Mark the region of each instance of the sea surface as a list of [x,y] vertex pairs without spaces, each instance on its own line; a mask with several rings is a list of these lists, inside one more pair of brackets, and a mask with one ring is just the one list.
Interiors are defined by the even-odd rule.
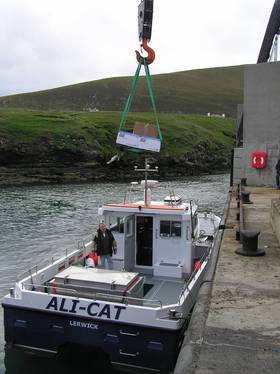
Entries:
[[[0,188],[0,293],[1,299],[13,285],[17,275],[30,268],[31,266],[49,261],[52,257],[57,258],[67,250],[75,249],[82,241],[92,237],[99,223],[97,212],[98,207],[107,202],[119,202],[123,200],[127,185],[122,183],[97,183],[93,184],[52,185]],[[191,199],[198,203],[200,211],[211,211],[219,215],[222,213],[229,186],[229,174],[220,174],[211,176],[191,177],[162,183],[162,188],[153,193],[160,198],[168,195],[170,190],[187,200]],[[100,374],[100,370],[87,370],[87,362],[80,362],[78,358],[75,366],[71,359],[71,365],[46,358],[39,358],[22,355],[21,353],[5,352],[3,321],[3,311],[0,306],[0,374],[57,374],[81,374]],[[95,357],[89,357],[90,362],[94,361]]]

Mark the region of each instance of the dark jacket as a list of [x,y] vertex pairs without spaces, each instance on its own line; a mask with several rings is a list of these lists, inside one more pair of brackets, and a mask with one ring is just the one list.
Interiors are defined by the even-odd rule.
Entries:
[[[102,235],[103,235],[100,229],[98,229],[96,234],[93,240],[94,240],[94,250],[97,254],[98,256],[107,254],[103,247]],[[114,237],[110,230],[106,229],[106,235],[108,235],[109,247],[109,255],[112,256],[114,249],[115,251],[116,245],[115,239]]]
[[280,159],[279,159],[275,167],[276,170],[278,175],[280,175]]

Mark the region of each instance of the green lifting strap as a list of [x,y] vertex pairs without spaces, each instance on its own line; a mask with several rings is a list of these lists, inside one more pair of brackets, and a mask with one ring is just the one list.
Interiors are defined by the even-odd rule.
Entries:
[[146,62],[146,59],[144,59],[144,63],[146,79],[148,88],[149,94],[151,101],[154,113],[156,123],[159,137],[161,142],[162,142],[162,134],[160,128],[159,122],[157,114],[155,100],[152,88],[151,76],[150,75],[149,68]]
[[[142,63],[140,62],[138,66],[132,82],[131,87],[130,93],[126,102],[124,110],[122,114],[119,129],[119,131],[122,131],[125,126],[127,120],[128,114],[130,111],[131,106],[133,98],[135,94],[139,78],[140,70],[141,72]],[[149,68],[147,64],[145,59],[143,59],[144,63],[145,73],[148,89],[149,94],[151,101],[155,119],[156,124],[160,141],[162,141],[162,134],[160,129],[159,122],[157,114],[155,100],[152,88],[151,76],[150,75]],[[137,153],[137,150],[133,150],[136,151]]]
[[139,63],[135,74],[132,83],[130,93],[126,102],[124,110],[122,114],[120,123],[119,130],[120,131],[124,128],[131,106],[133,97],[134,97],[136,90],[140,72],[141,68],[141,63]]

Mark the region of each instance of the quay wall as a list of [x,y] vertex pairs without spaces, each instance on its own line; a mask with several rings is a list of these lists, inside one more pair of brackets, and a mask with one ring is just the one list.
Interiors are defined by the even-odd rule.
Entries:
[[[234,183],[238,183],[241,178],[247,178],[248,185],[257,186],[275,186],[275,166],[280,156],[280,62],[273,62],[253,65],[249,65],[245,68],[244,83],[243,129],[243,146],[235,148],[234,155],[234,174],[233,172]],[[262,151],[268,154],[267,165],[264,169],[254,169],[251,164],[252,162],[252,153],[256,151]]]
[[[279,373],[280,361],[280,328],[278,316],[280,312],[279,269],[280,265],[280,245],[275,233],[279,234],[280,212],[279,191],[274,188],[244,186],[244,191],[250,193],[251,204],[242,204],[245,230],[259,232],[257,248],[266,252],[261,256],[244,256],[237,253],[243,244],[236,237],[238,222],[237,214],[239,210],[237,203],[237,190],[235,185],[231,193],[229,206],[222,232],[219,232],[217,246],[214,251],[205,281],[202,286],[188,326],[175,369],[173,374],[210,374],[239,373],[254,374],[258,373],[269,374]],[[274,232],[272,225],[276,228]]]
[[271,201],[271,223],[274,231],[279,243],[280,243],[280,199],[275,199]]

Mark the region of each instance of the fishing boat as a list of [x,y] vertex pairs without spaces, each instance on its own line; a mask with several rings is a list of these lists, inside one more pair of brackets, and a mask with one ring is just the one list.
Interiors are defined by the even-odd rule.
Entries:
[[[144,174],[144,181],[130,183],[121,204],[107,203],[98,209],[99,218],[111,231],[117,243],[117,252],[112,259],[112,269],[88,266],[88,258],[93,252],[93,239],[86,241],[71,252],[66,252],[58,259],[52,259],[47,266],[36,265],[19,276],[14,286],[3,299],[5,338],[8,347],[21,349],[32,353],[63,356],[63,352],[92,352],[93,360],[102,351],[113,365],[157,372],[169,372],[173,370],[187,324],[206,270],[211,254],[220,219],[212,213],[199,213],[197,204],[191,200],[184,200],[169,188],[164,199],[155,198],[159,183],[149,178],[149,173],[156,173],[158,168],[152,169],[145,157],[145,168],[136,170]],[[143,48],[148,54],[147,58],[137,53],[138,66],[121,120],[116,142],[121,149],[148,152],[160,152],[162,138],[157,114],[148,65],[154,61],[155,53],[148,45],[151,37],[153,0],[141,0],[139,7],[139,37]],[[140,71],[143,65],[155,119],[154,124],[136,123],[132,133],[125,126],[139,77]],[[120,158],[119,154],[111,159],[108,164]]]
[[[188,320],[208,264],[220,219],[212,213],[199,213],[197,204],[192,201],[184,201],[170,189],[165,198],[160,200],[152,198],[160,186],[157,181],[148,179],[148,172],[156,172],[157,168],[151,169],[146,161],[145,168],[136,170],[145,172],[145,179],[139,183],[134,182],[128,187],[123,201],[118,204],[107,203],[98,209],[100,222],[104,222],[114,235],[118,250],[112,259],[113,269],[88,267],[85,261],[94,248],[92,239],[70,253],[64,253],[62,257],[41,268],[38,264],[20,276],[3,301],[6,346],[40,354],[57,355],[70,346],[102,350],[114,365],[135,368],[142,368],[156,372],[169,372],[173,370]],[[143,198],[133,200],[135,195],[143,194]]]

